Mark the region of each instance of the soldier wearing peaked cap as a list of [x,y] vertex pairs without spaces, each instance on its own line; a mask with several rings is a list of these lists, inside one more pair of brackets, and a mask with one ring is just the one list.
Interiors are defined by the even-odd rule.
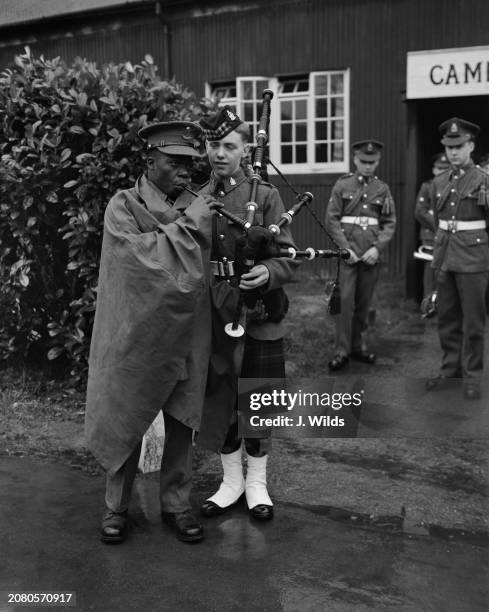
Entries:
[[[432,293],[434,289],[434,271],[431,267],[430,263],[432,258],[435,230],[434,215],[431,207],[430,192],[433,179],[431,179],[422,183],[419,190],[416,201],[415,216],[420,225],[420,231],[419,235],[421,246],[418,252],[420,257],[425,258],[423,280],[423,296],[425,297]],[[432,173],[433,177],[437,176],[451,167],[446,154],[443,152],[437,154],[432,157]]]
[[139,133],[146,143],[146,171],[132,188],[120,191],[111,200],[106,208],[95,319],[90,353],[85,426],[87,445],[106,470],[106,511],[102,522],[101,539],[107,543],[121,543],[127,535],[129,499],[138,464],[143,435],[162,409],[165,422],[165,443],[160,474],[160,498],[162,517],[176,532],[178,539],[191,542],[203,539],[202,527],[192,514],[189,497],[192,472],[192,432],[199,428],[210,348],[210,301],[208,295],[208,263],[211,234],[212,200],[200,196],[185,209],[179,203],[183,186],[189,184],[192,158],[201,156],[198,150],[200,127],[188,122],[165,122],[144,127]]
[[[286,297],[281,288],[291,277],[298,263],[288,258],[265,256],[238,279],[235,271],[237,246],[242,239],[242,229],[218,215],[214,220],[211,268],[211,287],[213,298],[213,345],[202,427],[196,442],[212,450],[220,451],[223,470],[223,480],[217,492],[202,504],[201,513],[208,517],[219,515],[227,511],[244,493],[251,516],[259,520],[267,520],[273,518],[273,504],[266,488],[266,469],[271,442],[269,430],[264,432],[262,437],[244,438],[244,444],[247,460],[246,481],[243,477],[242,456],[242,440],[238,430],[237,409],[237,378],[285,378],[283,342],[284,328],[283,318],[287,309]],[[251,191],[251,180],[243,170],[242,165],[248,153],[249,126],[239,118],[231,108],[225,106],[214,115],[201,121],[212,171],[209,182],[203,186],[201,193],[214,194],[227,210],[241,218],[245,215]],[[269,183],[260,182],[257,191],[254,224],[266,227],[278,222],[285,209],[277,189]],[[224,323],[231,321],[241,292],[256,290],[263,296],[247,325],[243,341],[225,336]],[[276,240],[284,248],[295,247],[289,228],[285,227]],[[280,298],[269,308],[269,299],[272,294]]]
[[339,370],[347,365],[350,358],[369,364],[374,364],[376,357],[374,353],[369,352],[366,340],[369,310],[378,276],[380,254],[393,236],[396,221],[394,202],[388,186],[374,175],[380,160],[383,144],[375,140],[358,141],[352,145],[354,164],[357,170],[340,178],[333,187],[326,214],[326,226],[341,249],[347,249],[350,253],[350,259],[341,262],[340,280],[341,298],[341,313],[335,316],[336,340],[336,354],[328,364],[331,371]]
[[439,128],[446,154],[451,166],[450,171],[441,174],[433,179],[430,196],[436,230],[434,245],[434,257],[432,265],[437,275],[438,301],[438,328],[442,354],[440,375],[427,381],[427,390],[439,390],[454,383],[453,379],[464,378],[464,396],[468,399],[477,399],[480,395],[480,382],[483,370],[484,336],[486,318],[485,297],[489,276],[489,240],[487,229],[489,218],[489,176],[474,164],[471,158],[479,126],[465,120],[455,117],[442,123]]

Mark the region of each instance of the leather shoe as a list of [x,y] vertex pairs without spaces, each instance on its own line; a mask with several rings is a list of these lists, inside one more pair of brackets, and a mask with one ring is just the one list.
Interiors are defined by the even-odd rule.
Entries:
[[347,366],[349,362],[349,358],[345,355],[341,354],[337,354],[333,359],[329,361],[328,366],[331,371],[336,371],[341,369]]
[[126,539],[128,530],[128,511],[120,512],[115,512],[109,509],[107,509],[102,520],[101,531],[101,541],[105,543],[112,543],[116,544],[121,543]]
[[464,398],[470,400],[472,400],[479,399],[481,395],[480,391],[480,387],[478,383],[471,382],[467,382],[464,386]]
[[249,512],[252,517],[258,520],[262,520],[263,521],[272,519],[274,514],[273,511],[273,506],[268,505],[264,504],[259,504],[249,509]]
[[220,506],[214,502],[209,500],[204,501],[200,507],[200,511],[203,516],[208,517],[213,517],[221,515],[231,508],[236,505],[238,501],[242,498],[242,494],[235,502],[223,507]]
[[186,542],[200,542],[204,537],[203,528],[193,514],[191,510],[184,510],[186,511],[176,513],[166,512],[162,512],[162,520],[175,531],[177,539]]
[[373,353],[369,353],[366,351],[353,351],[350,356],[353,360],[368,364],[374,364],[376,360],[376,355]]
[[437,391],[452,388],[456,386],[459,382],[458,378],[452,377],[448,377],[443,375],[439,375],[439,376],[429,379],[425,382],[425,387],[427,391]]

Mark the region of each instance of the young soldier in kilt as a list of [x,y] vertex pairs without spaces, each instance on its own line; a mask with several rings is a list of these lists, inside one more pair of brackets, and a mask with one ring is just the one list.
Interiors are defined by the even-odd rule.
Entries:
[[[214,219],[211,271],[211,286],[213,301],[213,346],[208,382],[208,390],[201,428],[198,439],[200,444],[221,452],[224,475],[218,491],[201,506],[202,514],[209,517],[222,514],[245,493],[250,514],[256,519],[267,520],[273,518],[273,505],[266,488],[266,469],[271,440],[269,431],[263,431],[263,438],[244,438],[247,461],[246,481],[243,477],[241,439],[239,435],[236,409],[238,376],[249,378],[284,378],[283,320],[287,307],[281,288],[291,278],[297,263],[288,258],[268,257],[259,261],[237,281],[235,271],[236,246],[243,233],[242,229],[219,215]],[[244,218],[251,191],[251,180],[242,169],[242,161],[248,153],[249,126],[238,118],[228,106],[211,117],[201,121],[212,171],[209,182],[201,189],[201,194],[212,194],[231,213]],[[244,340],[227,337],[223,330],[225,323],[231,321],[240,291],[258,290],[262,296],[247,323]],[[262,182],[258,185],[254,223],[266,227],[277,222],[285,209],[278,192],[270,183]],[[277,240],[283,248],[294,246],[289,229],[284,228]],[[270,291],[282,296],[271,309],[266,307],[266,299]]]

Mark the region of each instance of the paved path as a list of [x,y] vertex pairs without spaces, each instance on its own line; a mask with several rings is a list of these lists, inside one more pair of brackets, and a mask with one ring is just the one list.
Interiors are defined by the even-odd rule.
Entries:
[[[276,519],[268,524],[253,523],[244,508],[238,507],[226,515],[206,522],[206,540],[199,545],[179,543],[158,518],[157,482],[153,478],[138,479],[132,507],[135,524],[128,540],[121,546],[107,546],[99,542],[97,532],[102,507],[103,481],[62,465],[0,456],[0,591],[41,590],[76,591],[78,611],[118,612],[123,610],[175,612],[294,611],[362,612],[368,610],[481,612],[488,609],[489,595],[487,585],[488,556],[486,547],[465,541],[391,533],[392,525],[383,530],[359,527],[351,520],[342,522],[326,507],[278,502],[276,506]],[[0,612],[18,609],[7,605],[3,596]],[[197,489],[195,503],[210,492]]]

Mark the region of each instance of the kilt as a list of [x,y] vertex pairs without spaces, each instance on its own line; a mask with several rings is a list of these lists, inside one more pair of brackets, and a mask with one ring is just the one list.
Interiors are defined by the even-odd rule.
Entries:
[[241,373],[241,378],[285,378],[285,364],[282,338],[275,340],[257,340],[247,335],[244,350]]
[[[247,335],[245,345],[241,373],[241,378],[285,378],[285,364],[282,338],[275,340],[257,340]],[[260,432],[261,438],[245,438],[245,447],[248,454],[255,457],[260,457],[269,453],[271,444],[271,430],[266,428]],[[221,452],[226,453],[235,452],[241,446],[241,439],[238,434],[238,419],[231,423]]]

